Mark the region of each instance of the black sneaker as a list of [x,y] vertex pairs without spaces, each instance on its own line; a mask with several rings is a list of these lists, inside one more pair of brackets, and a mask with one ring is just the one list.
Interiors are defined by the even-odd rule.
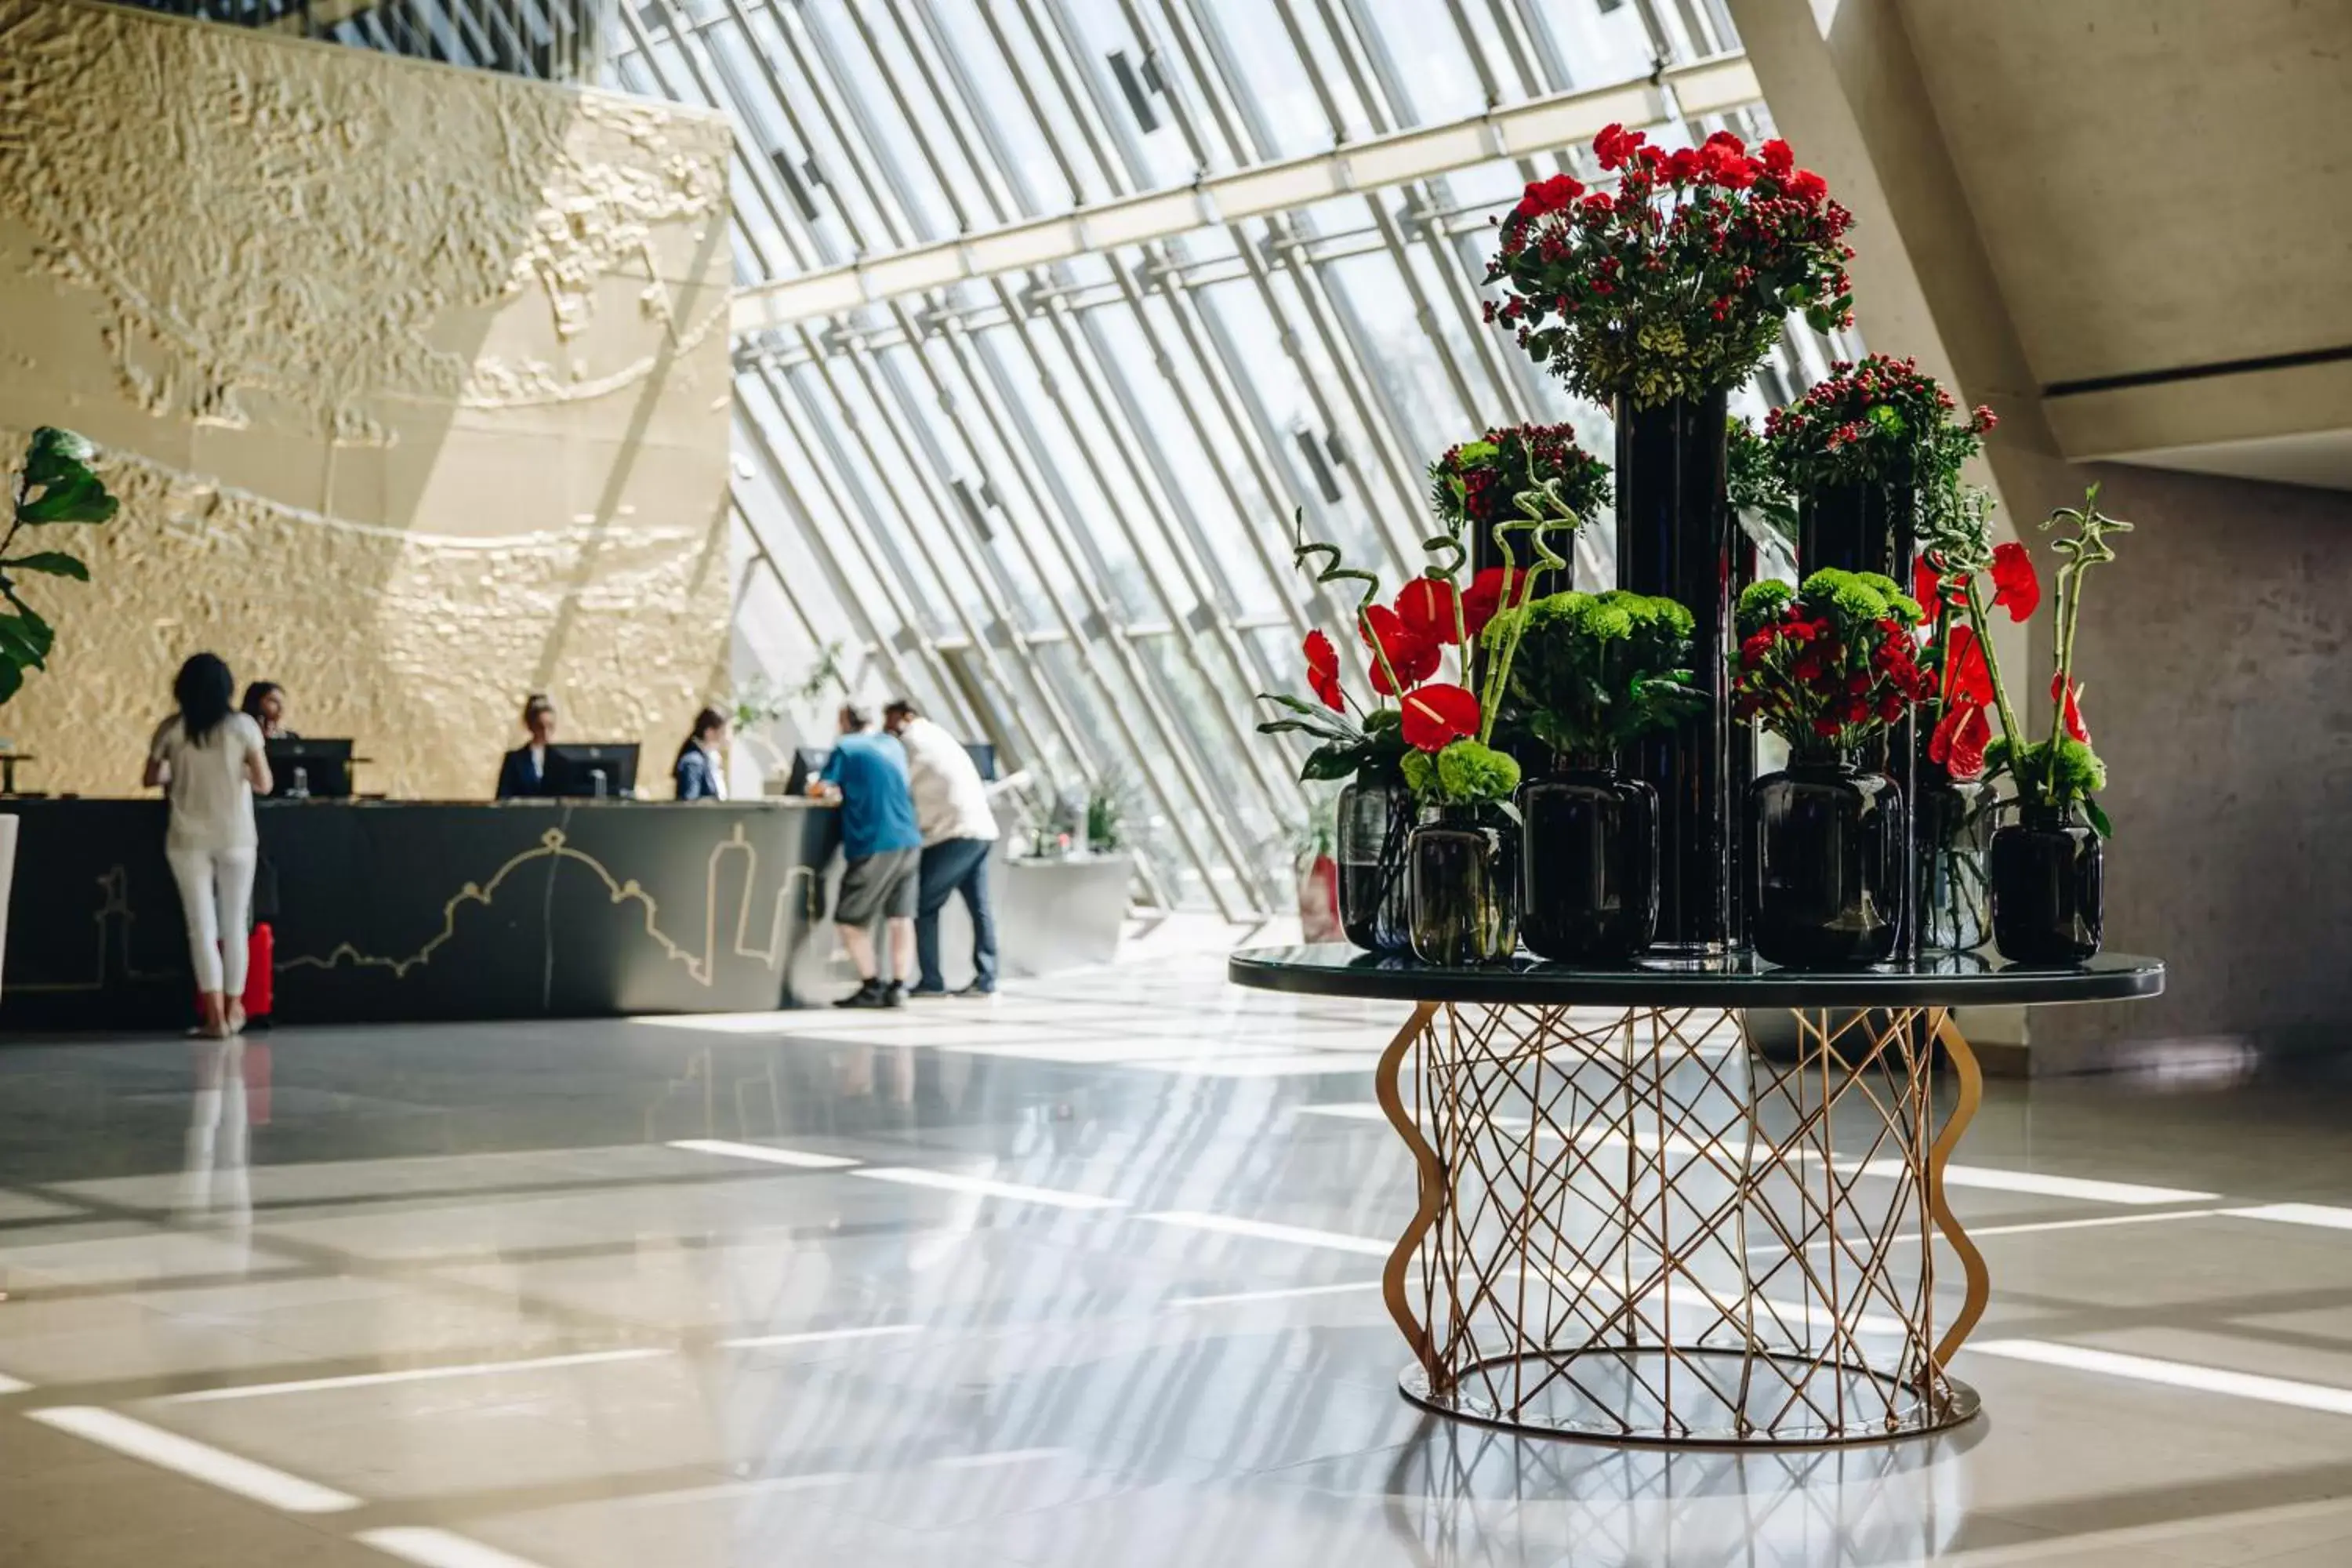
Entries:
[[983,999],[992,997],[996,993],[995,986],[976,981],[951,994],[957,997],[967,999]]
[[865,980],[857,991],[847,997],[836,1001],[834,1005],[839,1008],[876,1008],[885,1006],[885,989],[881,982],[877,979]]
[[910,999],[934,1000],[947,997],[952,994],[944,985],[934,987],[917,985],[907,990],[906,994]]
[[880,1000],[875,1005],[887,1008],[903,1008],[907,1004],[908,989],[902,982],[891,981],[882,991]]

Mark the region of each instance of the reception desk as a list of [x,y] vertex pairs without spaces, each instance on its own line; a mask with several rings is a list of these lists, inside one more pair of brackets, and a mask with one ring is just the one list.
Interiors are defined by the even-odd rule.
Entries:
[[[764,1010],[833,994],[827,866],[836,858],[837,811],[802,800],[686,804],[573,801],[454,804],[313,800],[258,805],[262,858],[255,905],[275,931],[276,1014],[288,1021],[327,1022],[580,1016],[643,1012]],[[0,799],[21,824],[0,1000],[0,1029],[174,1028],[190,1021],[191,976],[179,900],[163,859],[164,806],[157,800]]]

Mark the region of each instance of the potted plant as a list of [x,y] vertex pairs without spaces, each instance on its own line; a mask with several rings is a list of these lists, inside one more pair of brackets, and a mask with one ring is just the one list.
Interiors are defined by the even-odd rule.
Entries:
[[1959,421],[1953,398],[1911,360],[1874,354],[1857,363],[1834,363],[1832,374],[1791,404],[1768,412],[1763,437],[1773,465],[1796,504],[1799,564],[1807,573],[1825,567],[1882,574],[1901,584],[1912,576],[1919,509],[1949,504],[1958,492],[1960,468],[1997,422],[1989,408],[1979,406]]
[[[1400,671],[1421,663],[1424,646],[1452,645],[1461,666],[1456,682],[1426,682],[1408,690],[1401,705],[1401,732],[1409,748],[1401,767],[1423,810],[1408,846],[1413,951],[1426,962],[1448,964],[1489,963],[1509,958],[1517,949],[1520,821],[1512,801],[1522,778],[1519,763],[1493,742],[1526,625],[1516,616],[1491,639],[1486,635],[1503,614],[1528,604],[1545,576],[1570,569],[1549,535],[1575,530],[1585,521],[1556,477],[1519,493],[1515,502],[1520,516],[1490,531],[1503,564],[1476,574],[1467,590],[1456,591],[1453,574],[1465,554],[1457,537],[1444,536],[1426,542],[1433,553],[1451,558],[1431,567],[1401,595],[1395,643],[1375,645],[1381,666]],[[1513,536],[1524,536],[1533,558],[1524,570],[1517,565]],[[1476,692],[1472,691],[1474,649],[1486,650]]]
[[[43,426],[34,432],[14,484],[9,527],[0,538],[0,595],[7,606],[0,612],[0,705],[22,689],[28,670],[45,669],[55,641],[54,628],[22,597],[19,578],[26,574],[89,582],[88,567],[77,555],[57,550],[17,551],[18,537],[26,529],[73,523],[101,524],[112,519],[120,506],[90,465],[96,450],[87,439],[70,431]],[[16,816],[0,814],[0,955],[5,953],[6,908],[12,885],[18,826]]]
[[1900,937],[1904,905],[1905,814],[1901,793],[1885,773],[1857,767],[1856,751],[1904,719],[1930,692],[1930,679],[1915,660],[1913,630],[1922,619],[1921,608],[1885,575],[1824,569],[1810,574],[1794,593],[1779,582],[1758,583],[1740,596],[1734,713],[1779,735],[1791,749],[1788,768],[1757,780],[1750,788],[1748,905],[1753,945],[1759,957],[1789,968],[1864,966],[1890,957]]
[[1616,771],[1620,748],[1645,735],[1671,728],[1706,701],[1691,685],[1691,614],[1673,600],[1613,590],[1596,595],[1570,592],[1551,595],[1497,616],[1484,634],[1488,644],[1517,643],[1507,695],[1509,712],[1552,756],[1548,775],[1523,783],[1517,796],[1523,846],[1519,898],[1522,942],[1538,955],[1563,963],[1626,963],[1653,942],[1657,921],[1657,796],[1652,785]]
[[[1398,689],[1393,673],[1373,665],[1369,679],[1377,695],[1367,704],[1347,691],[1339,647],[1326,631],[1309,632],[1303,647],[1313,703],[1290,694],[1261,693],[1257,699],[1284,711],[1256,726],[1262,733],[1304,733],[1318,742],[1306,756],[1299,775],[1303,782],[1343,782],[1334,820],[1338,917],[1344,934],[1355,945],[1374,952],[1402,952],[1410,942],[1406,855],[1417,809],[1400,766],[1405,751],[1399,711],[1380,700]],[[1378,575],[1347,567],[1338,546],[1306,542],[1299,534],[1293,557],[1320,583],[1352,581],[1363,584],[1354,618],[1360,636],[1369,645],[1380,592]],[[1424,678],[1437,665],[1433,647],[1406,661]],[[1303,531],[1303,510],[1294,515],[1294,529]]]
[[[1961,515],[1928,537],[1927,562],[1956,585],[1937,589],[1963,610],[1985,660],[1989,705],[2000,733],[1989,734],[1985,702],[1958,708],[1937,731],[1948,747],[1981,748],[1986,779],[2009,778],[2017,818],[1994,829],[1989,857],[1991,924],[1996,949],[2013,963],[2051,966],[2078,964],[2097,953],[2104,936],[2104,841],[2113,828],[2095,797],[2106,782],[2105,766],[2092,749],[2081,706],[2082,684],[2074,672],[2084,578],[2091,567],[2117,559],[2107,539],[2133,526],[2099,511],[2095,484],[2080,508],[2059,509],[2042,523],[2044,530],[2065,529],[2052,544],[2065,559],[2055,577],[2051,731],[2040,742],[2027,739],[2003,680],[1987,629],[1990,609],[2005,607],[2013,620],[2028,620],[2041,603],[2041,588],[2030,553],[2018,542],[1991,547],[1982,522]],[[1989,602],[1982,587],[1988,576],[1996,590]]]
[[1496,529],[1524,520],[1517,498],[1549,484],[1562,505],[1580,519],[1594,517],[1611,494],[1608,466],[1581,447],[1572,425],[1558,424],[1490,428],[1477,439],[1455,445],[1429,467],[1432,508],[1452,539],[1492,542]]
[[1769,353],[1792,311],[1826,331],[1851,319],[1844,235],[1852,220],[1818,174],[1797,167],[1787,142],[1769,140],[1753,154],[1728,132],[1670,153],[1612,124],[1592,144],[1600,169],[1618,175],[1616,191],[1590,190],[1566,174],[1531,184],[1502,225],[1486,279],[1503,289],[1486,313],[1579,394],[1614,407],[1618,586],[1681,601],[1695,615],[1694,686],[1713,700],[1681,727],[1643,742],[1635,770],[1663,791],[1661,942],[1684,950],[1718,949],[1729,937],[1723,838],[1729,816],[1724,637],[1735,581],[1726,467],[1727,396]]

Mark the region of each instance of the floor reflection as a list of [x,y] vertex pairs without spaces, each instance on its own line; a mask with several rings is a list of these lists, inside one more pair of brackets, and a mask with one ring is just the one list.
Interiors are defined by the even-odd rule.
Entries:
[[1835,1448],[1743,1452],[1618,1447],[1519,1436],[1430,1415],[1409,1443],[1392,1450],[1376,1481],[1394,1535],[1429,1566],[1487,1560],[1472,1540],[1503,1535],[1525,1547],[1556,1546],[1576,1568],[1862,1568],[1930,1562],[1952,1545],[1964,1514],[1958,1458],[1982,1437],[1982,1425],[1925,1439]]
[[195,1042],[190,1047],[194,1081],[184,1150],[184,1173],[178,1208],[183,1222],[247,1229],[253,1220],[250,1168],[251,1110],[257,1090],[250,1079],[258,1075],[258,1094],[267,1097],[270,1058],[268,1045],[249,1046],[243,1037]]

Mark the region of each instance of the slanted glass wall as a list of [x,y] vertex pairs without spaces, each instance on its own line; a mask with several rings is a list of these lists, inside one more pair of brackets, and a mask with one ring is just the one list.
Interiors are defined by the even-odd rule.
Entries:
[[[767,745],[819,736],[838,696],[906,693],[1030,774],[1032,804],[1117,795],[1150,900],[1245,917],[1287,905],[1291,843],[1312,810],[1289,754],[1255,734],[1254,691],[1300,686],[1299,637],[1330,616],[1291,566],[1292,518],[1396,582],[1419,564],[1429,460],[1490,424],[1567,420],[1606,453],[1607,414],[1570,398],[1479,315],[1492,225],[1530,177],[1590,169],[1570,152],[1487,158],[1515,107],[1559,103],[1564,123],[1644,116],[1660,140],[1770,133],[1719,0],[631,0],[618,13],[614,75],[629,89],[723,108],[736,119],[738,668],[745,687],[778,697]],[[1793,333],[1747,397],[1751,413],[1822,374],[1826,345]],[[1331,184],[1328,154],[1370,144],[1404,177]],[[1102,218],[1075,236],[1002,232],[1029,220],[1091,211]],[[1460,126],[1467,154],[1397,142],[1400,132]],[[1193,205],[1147,222],[1131,198],[1159,191]],[[1579,563],[1597,581],[1612,569],[1604,530]],[[1703,82],[1717,100],[1699,113],[1675,89]],[[1255,204],[1231,176],[1265,170]]]

